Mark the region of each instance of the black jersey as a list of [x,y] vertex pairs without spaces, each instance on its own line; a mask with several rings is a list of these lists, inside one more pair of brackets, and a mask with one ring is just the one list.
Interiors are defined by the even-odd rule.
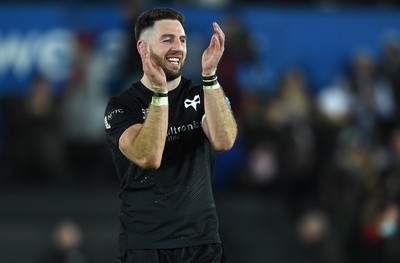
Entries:
[[202,118],[204,114],[204,93],[201,85],[193,85],[190,80],[182,78],[180,85],[175,89],[169,92],[169,119],[167,137],[161,165],[158,170],[146,170],[136,165],[125,157],[118,148],[118,141],[122,133],[131,125],[144,122],[146,117],[153,93],[140,82],[135,83],[132,87],[117,97],[111,98],[107,106],[105,118],[106,133],[121,184],[121,211],[120,218],[121,224],[120,243],[122,252],[128,249],[168,248],[184,247],[212,243],[220,243],[218,232],[218,224],[211,184],[216,153],[212,148],[202,128]]

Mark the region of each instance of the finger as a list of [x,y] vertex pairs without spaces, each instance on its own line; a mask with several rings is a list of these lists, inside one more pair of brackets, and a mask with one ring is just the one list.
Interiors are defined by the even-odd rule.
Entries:
[[148,67],[147,63],[148,65],[146,54],[143,50],[140,53],[141,59],[142,61],[143,71],[146,72]]
[[221,44],[220,39],[216,34],[215,36],[214,34],[213,39],[215,50],[219,50],[221,48]]
[[225,34],[221,28],[218,24],[218,23],[215,22],[213,23],[214,31],[223,37],[225,37]]
[[148,53],[147,44],[145,43],[143,43],[142,49],[143,55],[146,59]]
[[213,24],[213,25],[215,33],[215,34],[218,38],[221,45],[222,46],[224,45],[225,39],[225,35],[221,28],[220,27],[215,21]]
[[150,67],[154,67],[153,68],[157,67],[157,66],[153,59],[151,58],[150,53],[150,46],[146,43],[144,43],[143,49],[146,61],[148,64],[149,69]]
[[217,22],[213,22],[213,27],[215,31],[218,31],[220,28],[219,24]]
[[150,70],[154,68],[157,69],[158,66],[156,64],[153,60],[150,55],[150,48],[148,44],[144,42],[143,45],[143,53],[144,59],[146,66],[147,69]]
[[143,53],[143,57],[144,63],[148,69],[149,61],[149,54],[147,50],[146,45],[143,46],[143,51],[142,51]]
[[215,33],[211,38],[209,46],[210,49],[214,49],[216,47],[216,43],[217,39],[215,35]]
[[156,63],[150,56],[150,53],[148,56],[149,63],[151,67],[152,68],[160,72],[162,70],[160,66],[157,64]]
[[146,49],[146,54],[147,52],[149,59],[151,56],[150,57],[151,52],[150,45],[146,43],[146,47],[145,45]]
[[149,68],[148,54],[147,50],[147,46],[145,42],[142,42],[139,50],[141,51],[139,52],[141,57],[143,69],[146,73],[147,72]]
[[147,46],[146,42],[142,41],[138,44],[140,45],[139,48],[139,52],[142,58],[144,58],[145,55],[147,50]]
[[148,74],[152,74],[152,73],[154,70],[155,66],[150,56],[150,54],[147,49],[144,49],[143,56],[143,63],[144,71]]

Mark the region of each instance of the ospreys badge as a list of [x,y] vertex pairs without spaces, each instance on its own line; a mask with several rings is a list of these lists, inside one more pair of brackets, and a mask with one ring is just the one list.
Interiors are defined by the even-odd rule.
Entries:
[[197,105],[200,104],[200,97],[199,95],[195,95],[193,99],[192,100],[188,99],[185,100],[184,103],[185,108],[188,108],[189,106],[193,107],[196,112],[197,110]]

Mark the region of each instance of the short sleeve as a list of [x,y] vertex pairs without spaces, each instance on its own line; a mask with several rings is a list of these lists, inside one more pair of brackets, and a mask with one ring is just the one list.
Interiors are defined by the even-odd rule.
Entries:
[[109,141],[117,147],[118,147],[119,138],[125,130],[135,124],[139,123],[143,123],[146,110],[144,108],[139,101],[133,101],[128,104],[128,103],[120,98],[112,98],[107,105],[105,112],[104,121],[107,140]]

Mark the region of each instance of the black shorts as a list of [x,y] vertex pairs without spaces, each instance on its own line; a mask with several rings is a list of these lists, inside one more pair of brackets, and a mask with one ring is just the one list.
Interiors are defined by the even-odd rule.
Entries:
[[226,256],[223,248],[221,244],[206,244],[204,245],[187,247],[171,249],[151,249],[131,250],[127,250],[123,257],[118,257],[117,260],[118,263],[229,263]]

